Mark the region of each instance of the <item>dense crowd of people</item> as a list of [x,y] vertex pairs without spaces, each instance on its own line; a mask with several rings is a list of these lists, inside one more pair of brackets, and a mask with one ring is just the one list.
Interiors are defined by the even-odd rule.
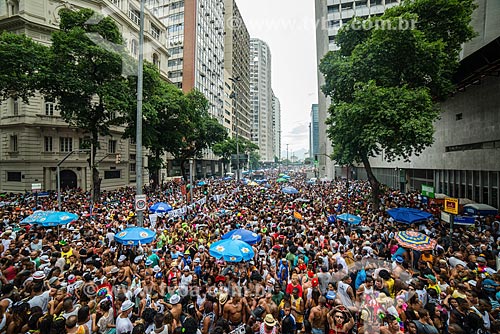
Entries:
[[[398,333],[425,334],[500,333],[500,276],[497,272],[500,243],[500,224],[495,217],[478,217],[476,226],[455,227],[452,236],[448,224],[436,218],[417,225],[402,225],[387,215],[386,208],[411,207],[436,213],[436,206],[416,192],[406,193],[384,188],[380,206],[375,210],[370,201],[370,188],[367,182],[340,180],[310,183],[298,172],[287,183],[300,191],[296,194],[284,194],[276,172],[269,172],[267,182],[250,185],[234,180],[210,179],[204,186],[194,187],[194,198],[189,200],[180,183],[168,182],[160,189],[147,189],[149,205],[167,201],[175,210],[197,202],[181,215],[160,215],[152,221],[146,211],[144,225],[157,233],[153,243],[125,246],[116,242],[114,234],[137,222],[134,209],[134,188],[104,191],[91,209],[88,193],[77,190],[64,191],[62,210],[79,214],[79,220],[68,225],[48,228],[37,225],[25,225],[20,222],[36,210],[52,210],[58,208],[55,194],[37,198],[27,194],[5,194],[0,200],[1,241],[0,246],[0,333],[137,334],[229,334],[297,334]],[[261,242],[252,245],[255,255],[252,261],[233,263],[211,257],[209,247],[224,234],[238,227],[260,234]],[[397,232],[410,229],[421,232],[437,240],[437,247],[422,252],[400,246],[394,237]],[[336,218],[342,212],[360,216],[361,224],[352,226]]]

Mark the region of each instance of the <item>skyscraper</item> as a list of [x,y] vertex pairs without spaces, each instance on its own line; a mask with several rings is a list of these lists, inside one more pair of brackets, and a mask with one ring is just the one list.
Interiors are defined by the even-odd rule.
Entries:
[[[224,111],[224,21],[224,0],[146,0],[146,5],[164,24],[167,28],[167,46],[170,57],[168,61],[168,78],[185,92],[189,92],[194,88],[203,93],[209,102],[209,113],[221,123],[225,124]],[[221,167],[218,161],[219,157],[207,150],[204,154],[202,160],[197,160],[195,168],[198,176],[220,173]],[[179,170],[179,165],[174,167]],[[180,173],[177,169],[174,173]]]
[[273,123],[273,134],[274,138],[273,145],[273,152],[274,158],[280,158],[281,144],[281,107],[279,99],[274,95],[274,92],[272,92]]
[[225,11],[224,18],[226,24],[225,28],[224,49],[224,68],[227,74],[225,78],[226,83],[230,85],[232,96],[232,114],[230,115],[231,129],[230,133],[233,137],[237,132],[240,137],[250,140],[251,127],[250,106],[249,102],[250,96],[250,36],[239,11],[235,0],[224,0]]
[[[380,15],[387,9],[400,4],[400,0],[317,0],[315,3],[316,22],[321,22],[317,25],[316,32],[316,36],[317,56],[318,64],[328,51],[339,49],[335,42],[336,37],[340,28],[351,20],[355,16],[361,18]],[[326,177],[331,178],[335,177],[335,171],[334,162],[330,161],[326,155],[330,155],[332,152],[331,144],[326,135],[326,127],[325,123],[327,116],[327,110],[330,102],[320,90],[318,96],[319,146],[318,144],[319,156],[319,172],[321,177]],[[324,85],[323,75],[318,70],[318,88]]]
[[316,160],[316,155],[319,160],[319,157],[319,129],[318,106],[318,104],[312,104],[310,115],[311,124],[310,131],[310,154],[309,156],[314,160]]
[[259,39],[252,38],[250,42],[250,90],[252,121],[252,131],[251,140],[259,146],[259,153],[261,161],[268,162],[274,161],[273,149],[272,102],[271,75],[271,53],[267,43]]

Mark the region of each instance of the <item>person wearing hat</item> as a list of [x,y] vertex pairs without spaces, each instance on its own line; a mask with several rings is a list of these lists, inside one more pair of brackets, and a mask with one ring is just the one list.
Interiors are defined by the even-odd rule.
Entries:
[[134,326],[129,318],[129,315],[132,311],[134,307],[134,303],[129,300],[125,300],[122,304],[120,309],[121,313],[120,314],[117,318],[116,321],[116,334],[130,334],[132,331]]
[[173,294],[169,299],[168,303],[166,305],[168,309],[169,309],[171,313],[175,323],[173,324],[176,325],[172,328],[175,328],[180,325],[181,325],[182,306],[181,301],[181,297],[177,294]]
[[277,323],[272,314],[267,314],[264,318],[264,320],[261,325],[260,328],[260,334],[276,334],[277,332],[277,326],[276,328]]

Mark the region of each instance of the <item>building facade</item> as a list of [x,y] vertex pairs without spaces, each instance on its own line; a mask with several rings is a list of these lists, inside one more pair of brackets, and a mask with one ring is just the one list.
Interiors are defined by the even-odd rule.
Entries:
[[310,152],[309,156],[315,161],[319,159],[319,121],[318,108],[318,104],[312,104],[310,115],[311,122],[310,123],[310,132],[309,143],[310,141],[309,152]]
[[[231,129],[230,134],[233,138],[237,132],[239,136],[250,141],[251,126],[250,103],[250,36],[238,8],[235,0],[224,0],[225,12],[224,18],[225,24],[224,53],[224,67],[227,77],[225,77],[226,82],[230,82],[233,104],[233,108],[231,118]],[[238,21],[239,24],[230,24]]]
[[273,146],[272,107],[271,69],[271,53],[267,43],[259,39],[252,38],[250,41],[250,95],[252,118],[252,127],[251,138],[252,142],[259,146],[259,154],[262,162],[274,162]]
[[[458,198],[467,198],[479,203],[484,203],[500,208],[500,98],[498,94],[500,90],[500,28],[500,2],[492,0],[476,0],[477,7],[473,14],[471,23],[478,35],[470,41],[464,44],[461,54],[461,62],[454,79],[456,91],[450,98],[440,105],[442,112],[435,124],[434,143],[418,156],[411,156],[408,162],[402,161],[388,162],[383,154],[370,159],[373,173],[381,183],[402,191],[421,191],[423,185],[433,186],[435,192]],[[347,176],[351,178],[366,179],[367,175],[363,167],[358,166],[350,169],[348,176],[345,168],[336,167],[338,176]],[[320,51],[327,52],[326,38],[318,38],[318,56],[321,60]],[[328,6],[324,4],[315,8],[328,15],[325,10]],[[319,104],[320,128],[322,124],[322,103]],[[320,136],[320,150],[325,141]],[[325,137],[325,131],[320,129],[320,134]],[[322,83],[322,76],[319,74],[319,82]],[[320,93],[320,100],[326,101]]]
[[[224,72],[224,18],[225,12],[223,0],[146,0],[146,5],[149,9],[167,28],[167,46],[170,57],[168,63],[168,78],[186,93],[194,89],[203,93],[209,102],[209,113],[225,127],[224,87],[225,83]],[[203,177],[209,175],[221,175],[222,167],[218,157],[209,150],[205,150],[203,154],[203,159],[197,160],[195,164],[196,177]],[[180,165],[168,155],[168,176],[181,175]]]
[[273,111],[273,133],[274,139],[273,152],[274,158],[279,160],[281,155],[281,107],[279,99],[275,95],[272,91],[273,101],[272,99],[273,105],[272,103]]
[[[31,191],[33,185],[41,185],[42,190],[55,190],[57,181],[56,165],[67,155],[72,154],[61,166],[61,188],[81,188],[88,191],[91,186],[91,174],[86,153],[70,153],[79,150],[87,135],[77,128],[71,127],[61,119],[55,103],[37,95],[26,104],[18,100],[9,99],[0,104],[0,191],[15,192]],[[75,0],[70,2],[54,0],[13,0],[0,2],[0,31],[8,31],[25,35],[43,44],[49,45],[51,33],[57,30],[59,25],[58,11],[63,8],[75,9],[88,8],[111,17],[117,22],[131,55],[138,57],[139,13],[139,2],[134,0]],[[101,188],[108,189],[136,184],[136,149],[134,141],[122,139],[123,127],[112,127],[110,136],[100,137],[96,161],[102,179]],[[166,29],[160,21],[147,12],[145,16],[145,39],[144,58],[158,66],[163,77],[166,78],[168,54],[165,46]],[[145,172],[143,178],[147,182],[148,178]]]
[[[335,42],[336,37],[340,28],[351,20],[354,16],[362,18],[381,15],[387,9],[400,4],[400,0],[317,0],[315,3],[315,13],[317,25],[316,30],[317,64],[319,64],[321,60],[328,51],[338,50],[338,46]],[[332,153],[332,147],[331,143],[326,135],[326,123],[328,108],[330,101],[319,89],[318,94],[318,106],[319,140],[318,153],[319,173],[320,177],[335,178],[335,163],[326,157]],[[322,74],[318,70],[318,87],[322,87],[325,82]]]

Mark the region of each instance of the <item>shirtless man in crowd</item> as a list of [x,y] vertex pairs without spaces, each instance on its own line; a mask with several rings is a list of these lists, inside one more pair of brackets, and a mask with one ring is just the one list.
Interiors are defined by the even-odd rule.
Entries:
[[236,295],[231,298],[231,301],[224,306],[224,311],[223,316],[229,323],[232,331],[242,323],[246,321],[244,314],[244,309],[242,301],[240,296]]
[[325,305],[326,303],[326,299],[324,296],[320,296],[318,302],[319,300],[319,304],[311,309],[310,314],[308,319],[311,324],[312,330],[312,334],[325,334],[325,329],[326,327],[328,310]]
[[279,311],[277,306],[272,299],[272,294],[268,292],[265,297],[259,300],[258,306],[262,306],[265,310],[267,315],[268,314],[272,314],[275,319],[277,319],[279,314]]

